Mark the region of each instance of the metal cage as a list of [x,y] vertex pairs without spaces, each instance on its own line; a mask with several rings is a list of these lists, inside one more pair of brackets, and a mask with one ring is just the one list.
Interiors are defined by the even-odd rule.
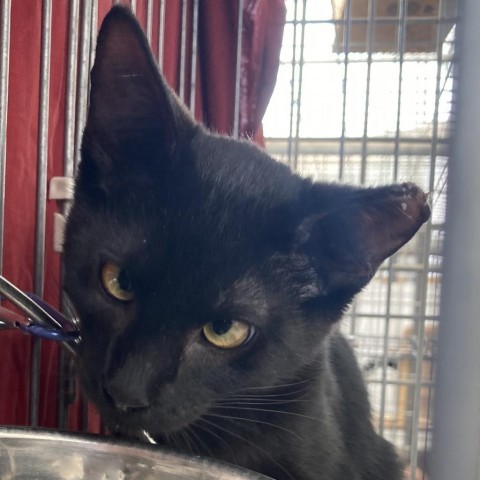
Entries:
[[[454,41],[458,23],[457,0],[286,0],[287,16],[277,86],[264,119],[265,146],[271,154],[301,174],[326,181],[338,181],[369,185],[413,180],[430,193],[432,219],[406,247],[382,265],[374,280],[349,309],[342,327],[351,340],[368,384],[374,411],[374,422],[380,433],[394,443],[410,465],[409,478],[427,478],[432,441],[434,382],[437,355],[446,207],[447,181],[456,67],[454,61],[458,52],[473,64],[473,40],[460,45]],[[91,0],[73,0],[69,3],[64,150],[64,176],[72,177],[79,160],[79,148],[88,98],[88,73],[92,64],[97,26],[98,4]],[[34,287],[35,293],[42,294],[45,280],[46,218],[49,118],[52,0],[42,0],[40,88],[38,118],[38,139]],[[8,90],[11,0],[1,0],[0,120],[0,227],[4,224]],[[182,0],[181,96],[190,88],[190,106],[193,105],[199,0]],[[160,64],[164,51],[165,3],[172,0],[137,0],[145,3],[147,36],[157,52]],[[41,341],[33,344],[30,378],[30,423],[38,424],[38,393]],[[66,428],[70,397],[67,386],[59,392],[58,427]],[[235,105],[234,135],[238,135],[238,108],[241,91],[238,75],[233,101]],[[186,61],[187,21],[192,22],[192,58]],[[480,22],[477,0],[464,0],[467,6]],[[242,18],[239,14],[237,56],[238,72],[241,44]],[[66,359],[62,357],[59,366],[62,378],[69,378]],[[0,273],[4,252],[3,239],[0,235]],[[187,67],[191,85],[184,83]],[[131,0],[132,9],[136,11],[137,1]],[[243,1],[239,0],[239,11],[243,11]],[[187,7],[194,14],[187,17]]]
[[[432,444],[432,409],[442,267],[442,249],[445,227],[446,187],[453,87],[454,34],[457,21],[455,1],[392,2],[380,0],[354,0],[323,2],[307,1],[288,2],[290,13],[285,32],[285,44],[278,80],[277,93],[264,120],[268,149],[302,174],[321,180],[373,185],[409,180],[414,181],[431,194],[432,219],[409,244],[383,265],[370,284],[354,303],[345,318],[343,329],[350,337],[367,380],[374,413],[374,421],[380,433],[393,442],[410,465],[409,476],[426,475]],[[289,112],[277,129],[271,125],[281,112]]]

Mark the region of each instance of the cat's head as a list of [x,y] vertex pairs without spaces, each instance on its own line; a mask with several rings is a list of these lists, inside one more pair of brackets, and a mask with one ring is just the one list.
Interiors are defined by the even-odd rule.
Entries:
[[99,35],[95,63],[92,73],[90,103],[73,205],[68,222],[65,244],[65,287],[80,315],[82,341],[79,364],[85,389],[110,427],[133,436],[143,429],[155,436],[180,430],[207,414],[214,404],[229,395],[255,388],[287,383],[321,356],[323,341],[352,298],[370,280],[381,262],[408,241],[430,214],[423,192],[411,184],[365,189],[311,182],[298,176],[247,141],[238,141],[209,133],[193,120],[161,78],[140,28],[129,11],[117,6],[106,17]]

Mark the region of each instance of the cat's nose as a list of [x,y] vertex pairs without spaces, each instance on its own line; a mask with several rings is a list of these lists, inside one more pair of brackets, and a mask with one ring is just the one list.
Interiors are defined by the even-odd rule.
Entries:
[[108,401],[113,404],[115,408],[123,412],[131,412],[137,410],[147,409],[152,403],[145,389],[138,386],[133,386],[125,382],[118,381],[118,380],[114,378],[112,379],[105,379],[103,382],[103,387],[104,393]]

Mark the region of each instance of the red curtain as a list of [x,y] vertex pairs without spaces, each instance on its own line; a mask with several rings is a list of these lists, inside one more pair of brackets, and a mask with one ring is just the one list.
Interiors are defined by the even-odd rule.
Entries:
[[[42,22],[42,2],[14,2],[12,3],[10,43],[5,211],[3,265],[3,274],[22,289],[33,291],[38,141],[39,86]],[[194,104],[195,117],[217,131],[230,134],[233,130],[238,14],[238,0],[200,0],[198,15],[198,48],[195,67],[196,85]],[[243,16],[239,122],[240,135],[252,137],[262,144],[261,121],[275,83],[285,15],[284,0],[244,0]],[[52,10],[48,136],[47,178],[63,175],[68,28],[70,2],[53,2]],[[0,424],[28,425],[29,419],[28,410],[31,351],[31,339],[16,331],[0,331]],[[164,55],[162,68],[167,81],[179,91],[180,86],[180,61],[182,18],[182,1],[166,0],[165,7]],[[56,427],[58,347],[50,342],[42,342],[42,349],[39,424],[46,427]],[[54,201],[46,200],[45,281],[44,298],[55,306],[59,304],[60,256],[53,251],[53,214],[60,208]],[[192,62],[192,50],[188,46],[185,57],[185,100],[189,105]],[[188,2],[186,44],[191,46],[192,32],[193,2]],[[158,39],[160,2],[153,1],[153,38]],[[110,7],[112,0],[98,0],[98,25]],[[136,14],[145,27],[147,13],[146,2],[138,0]],[[80,427],[80,409],[77,403],[71,410],[71,428]],[[91,430],[97,430],[98,418],[92,413],[89,424]],[[152,41],[153,54],[158,55],[158,40]]]

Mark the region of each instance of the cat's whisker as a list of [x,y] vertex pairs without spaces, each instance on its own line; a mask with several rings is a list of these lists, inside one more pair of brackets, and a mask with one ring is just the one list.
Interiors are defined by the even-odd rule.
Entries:
[[[286,428],[276,424],[262,420],[256,419],[252,419],[243,417],[227,415],[219,414],[209,413],[204,415],[206,416],[238,421],[242,421],[249,422],[257,424],[261,424],[274,427],[284,431],[297,438],[300,440],[303,440],[303,438],[292,430]],[[217,408],[222,408],[221,406]]]
[[256,399],[249,400],[245,399],[229,399],[231,398],[216,402],[216,405],[232,406],[241,405],[264,405],[262,406],[275,405],[297,404],[300,403],[309,404],[313,404],[316,402],[313,400],[291,399],[284,400]]
[[189,440],[188,436],[185,431],[181,430],[183,431],[176,432],[172,434],[172,437],[176,438],[177,442],[177,450],[180,446],[180,450],[186,451],[188,453],[192,453],[193,455],[192,447]]
[[197,449],[200,455],[203,452],[200,450],[203,449],[209,456],[213,458],[214,456],[212,452],[207,445],[205,441],[203,441],[199,435],[195,432],[193,426],[189,427],[187,427],[187,431],[191,434],[190,435],[194,437],[194,441],[195,439],[201,448],[202,449]]
[[306,390],[302,390],[288,395],[284,394],[278,395],[251,395],[231,396],[227,396],[223,399],[226,401],[244,402],[255,401],[259,401],[267,403],[270,402],[280,402],[304,401],[308,401],[310,400],[305,391]]
[[273,399],[277,399],[281,400],[285,399],[287,400],[291,397],[304,397],[308,393],[309,389],[305,388],[303,389],[297,390],[286,393],[270,394],[254,394],[232,395],[228,395],[227,398],[250,399],[257,398],[266,399],[264,400]]
[[[304,415],[299,413],[280,410],[260,408],[253,408],[238,406],[240,407],[220,405],[215,405],[214,408],[235,410],[239,410],[259,412],[263,412],[276,413],[285,415],[289,415],[303,418],[317,422],[324,423],[321,419],[315,417]],[[253,420],[256,421],[258,420]]]
[[188,453],[192,453],[191,451],[191,447],[187,440],[187,438],[183,430],[182,431],[178,432],[180,443]]
[[187,442],[185,438],[184,433],[180,431],[173,434],[173,438],[175,438],[176,444],[176,449],[181,451],[181,450],[186,448],[189,453],[191,453],[191,447]]
[[272,455],[263,448],[258,445],[252,441],[245,438],[236,433],[233,432],[214,423],[209,421],[204,418],[202,418],[203,421],[211,426],[228,434],[234,437],[251,445],[261,451],[271,459],[273,463],[277,466],[292,480],[296,480],[291,474],[288,470],[272,457]]
[[282,397],[290,397],[301,394],[302,393],[308,391],[308,389],[304,388],[306,389],[296,390],[291,392],[279,394],[254,394],[232,395],[228,395],[228,398],[249,399],[253,398],[270,399],[270,398],[275,399],[282,399]]
[[291,387],[311,382],[317,379],[317,377],[313,376],[306,379],[297,382],[274,385],[250,387],[239,389],[231,392],[232,395],[237,393],[261,390],[267,390],[285,388]]
[[169,445],[178,450],[180,449],[181,445],[179,442],[178,436],[174,433],[171,433],[166,435],[167,441]]
[[199,450],[195,443],[192,439],[190,435],[189,429],[185,429],[180,432],[181,436],[184,441],[185,445],[191,454],[195,454],[195,450],[199,454]]
[[263,398],[273,398],[288,397],[300,394],[300,393],[308,391],[311,388],[310,384],[309,386],[296,390],[290,392],[280,393],[253,394],[238,394],[240,395],[230,394],[227,398],[256,398],[254,397]]
[[[224,439],[208,428],[204,425],[200,425],[197,423],[195,423],[194,426],[199,429],[204,431],[208,434],[216,438],[222,442],[227,448],[230,452],[232,456],[233,461],[236,462],[236,457],[234,452],[230,445]],[[210,422],[207,421],[202,418],[200,418],[196,421],[199,422],[206,423],[210,425]]]
[[165,440],[166,445],[171,446],[172,446],[172,444],[171,439],[169,434],[164,434],[162,435],[164,442]]

